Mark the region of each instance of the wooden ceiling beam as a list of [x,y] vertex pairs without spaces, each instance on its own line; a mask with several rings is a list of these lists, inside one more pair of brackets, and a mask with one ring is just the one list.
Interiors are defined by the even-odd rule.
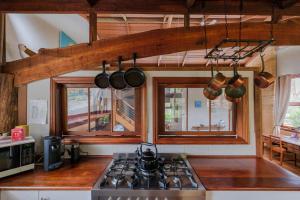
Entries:
[[91,44],[93,42],[97,40],[97,13],[92,9],[91,8],[89,15],[89,43]]
[[[16,86],[51,77],[79,70],[90,69],[100,64],[103,59],[111,63],[116,63],[118,56],[122,56],[124,60],[130,60],[133,52],[137,52],[139,58],[168,54],[185,51],[205,49],[205,40],[203,27],[192,27],[188,30],[183,28],[178,28],[162,29],[127,35],[109,39],[95,41],[90,45],[85,43],[63,48],[51,49],[40,49],[38,54],[28,58],[7,63],[3,68],[3,72],[15,74],[15,82]],[[300,25],[293,23],[274,24],[274,37],[276,40],[276,45],[300,45]],[[269,39],[269,31],[270,25],[263,23],[243,23],[243,30],[242,39]],[[211,48],[225,37],[224,25],[219,25],[207,26],[207,47]],[[239,32],[239,24],[229,24],[229,36],[232,38],[238,38]]]
[[[203,9],[201,0],[192,1],[180,0],[153,0],[149,1],[133,0],[102,0],[100,1],[93,1],[93,7],[96,12],[103,13],[130,14],[138,13],[141,14],[185,14],[187,11],[187,3],[192,5],[190,8],[190,14],[207,14],[220,15],[224,14],[223,0],[205,0],[205,6]],[[91,6],[87,0],[13,0],[5,1],[0,3],[0,12],[21,13],[88,13]],[[271,15],[272,4],[272,0],[262,0],[258,1],[252,0],[243,0],[243,14],[248,15]],[[279,0],[282,4],[277,4],[277,6],[283,5],[285,9],[279,9],[280,15],[285,16],[300,16],[300,8],[299,6],[300,0]],[[239,7],[240,1],[227,1],[228,15],[240,14]],[[293,2],[288,4],[284,3],[289,1]]]

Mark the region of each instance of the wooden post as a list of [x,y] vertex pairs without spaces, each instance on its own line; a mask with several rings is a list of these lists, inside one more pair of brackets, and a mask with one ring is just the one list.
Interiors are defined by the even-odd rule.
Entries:
[[0,102],[0,132],[9,132],[18,122],[18,92],[17,88],[14,87],[14,79],[13,75],[2,73],[0,73],[0,97],[1,95]]
[[[254,85],[254,116],[255,122],[254,120],[255,128],[256,147],[256,156],[258,157],[262,157],[263,148],[262,143],[262,102],[261,89],[257,87]],[[254,75],[257,75],[258,72],[255,72]]]
[[89,43],[91,44],[92,42],[97,40],[97,14],[92,8],[89,13]]

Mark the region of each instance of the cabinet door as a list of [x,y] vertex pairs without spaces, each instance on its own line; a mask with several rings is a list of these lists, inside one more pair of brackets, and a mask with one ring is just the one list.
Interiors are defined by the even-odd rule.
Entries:
[[1,200],[38,200],[38,191],[28,191],[8,190],[4,190],[2,191],[1,192]]
[[57,191],[52,190],[54,191],[40,191],[39,194],[39,200],[68,200],[66,199],[73,200],[91,200],[91,191]]

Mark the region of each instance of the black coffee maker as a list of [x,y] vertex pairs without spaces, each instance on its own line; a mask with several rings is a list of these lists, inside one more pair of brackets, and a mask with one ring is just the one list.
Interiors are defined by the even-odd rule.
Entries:
[[63,160],[62,159],[63,153],[61,139],[60,137],[52,136],[47,136],[43,138],[44,144],[44,170],[47,171],[53,170],[58,168],[63,164]]

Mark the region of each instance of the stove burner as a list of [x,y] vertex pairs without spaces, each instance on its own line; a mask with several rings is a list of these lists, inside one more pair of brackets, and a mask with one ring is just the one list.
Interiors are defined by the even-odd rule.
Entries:
[[174,158],[172,157],[159,157],[159,168],[154,170],[145,170],[139,167],[137,159],[124,157],[124,158],[117,157],[119,158],[115,159],[112,163],[100,185],[100,188],[113,188],[117,189],[119,188],[142,189],[165,189],[163,190],[174,189],[193,188],[197,189],[198,185],[194,179],[192,174],[186,162],[183,158],[179,157]]

